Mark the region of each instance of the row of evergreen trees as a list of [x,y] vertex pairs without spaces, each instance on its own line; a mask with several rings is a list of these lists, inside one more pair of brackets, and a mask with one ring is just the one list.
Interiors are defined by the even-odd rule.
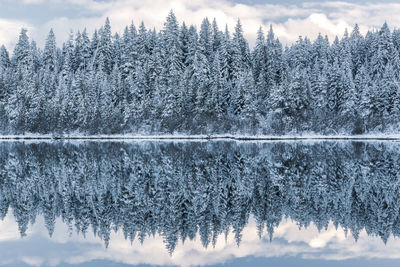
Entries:
[[91,230],[108,244],[111,232],[121,230],[127,239],[142,241],[158,233],[162,238],[171,254],[178,243],[198,236],[204,247],[214,245],[220,235],[233,233],[239,246],[246,225],[251,217],[255,218],[260,236],[267,234],[272,239],[274,231],[285,217],[297,222],[300,227],[306,227],[313,223],[320,230],[327,228],[330,223],[342,227],[357,240],[359,233],[365,230],[369,235],[378,236],[386,243],[390,236],[400,237],[400,163],[399,145],[371,143],[266,143],[262,144],[226,142],[200,143],[82,143],[78,145],[67,143],[50,143],[27,144],[16,142],[2,142],[0,146],[0,219],[4,219],[8,212],[12,212],[22,236],[26,235],[29,224],[34,223],[37,216],[43,216],[49,234],[53,235],[56,219],[60,218],[70,229],[84,235]]
[[203,20],[199,31],[193,26],[180,25],[171,10],[161,31],[148,30],[142,22],[138,29],[132,24],[125,28],[124,35],[112,34],[109,20],[89,38],[86,30],[71,35],[61,49],[57,48],[54,32],[50,31],[43,50],[28,38],[26,29],[22,30],[12,56],[3,45],[0,50],[0,131],[4,133],[62,133],[78,132],[87,134],[106,133],[217,133],[280,134],[310,132],[329,134],[334,133],[358,134],[368,132],[386,132],[398,129],[400,114],[399,80],[400,72],[399,54],[400,48],[400,30],[390,31],[386,23],[378,30],[361,35],[357,24],[349,35],[346,31],[343,37],[330,43],[327,38],[319,35],[315,41],[300,37],[296,43],[284,48],[271,29],[265,36],[260,27],[254,48],[250,50],[239,20],[231,36],[227,28],[221,32],[215,21]]

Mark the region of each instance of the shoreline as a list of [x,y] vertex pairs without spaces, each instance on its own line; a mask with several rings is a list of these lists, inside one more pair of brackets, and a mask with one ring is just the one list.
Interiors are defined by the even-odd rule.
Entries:
[[13,140],[33,140],[54,141],[83,140],[81,141],[90,140],[158,140],[186,140],[221,141],[225,140],[228,141],[299,141],[303,140],[330,141],[366,141],[370,140],[385,141],[400,141],[400,134],[386,135],[334,135],[330,136],[316,135],[304,135],[294,136],[286,135],[282,136],[264,135],[255,136],[239,135],[163,135],[67,135],[63,136],[41,135],[31,135],[0,135],[0,141]]

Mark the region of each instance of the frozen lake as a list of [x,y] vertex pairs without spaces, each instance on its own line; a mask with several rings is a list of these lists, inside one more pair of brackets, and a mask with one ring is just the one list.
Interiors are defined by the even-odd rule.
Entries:
[[394,142],[314,141],[292,142],[236,142],[232,141],[168,142],[161,141],[103,142],[16,142],[0,142],[0,264],[7,266],[73,266],[178,265],[220,265],[283,266],[287,265],[306,266],[335,265],[352,266],[399,266],[400,260],[400,143]]

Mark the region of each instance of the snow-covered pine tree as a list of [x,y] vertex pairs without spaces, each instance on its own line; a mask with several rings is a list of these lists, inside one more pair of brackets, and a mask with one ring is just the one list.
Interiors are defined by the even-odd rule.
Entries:
[[[377,31],[370,31],[363,37],[357,24],[349,35],[346,30],[342,38],[336,37],[330,46],[327,36],[319,35],[313,43],[306,37],[299,37],[297,42],[283,49],[271,26],[266,35],[259,29],[254,47],[250,50],[239,19],[236,25],[232,39],[227,27],[221,33],[215,20],[204,19],[198,31],[193,25],[180,24],[171,10],[161,31],[148,30],[142,22],[137,30],[133,23],[126,27],[121,38],[118,34],[112,34],[109,20],[89,38],[86,30],[72,34],[59,49],[56,44],[54,31],[49,32],[43,51],[30,41],[26,30],[22,30],[11,57],[3,45],[0,49],[0,99],[1,131],[9,133],[21,133],[29,131],[43,133],[76,131],[86,133],[117,133],[143,131],[162,133],[178,131],[188,133],[235,133],[247,131],[251,128],[251,132],[278,133],[282,134],[294,131],[314,131],[320,133],[361,133],[375,131],[390,131],[398,128],[400,63],[400,34],[398,30],[391,31],[386,23]],[[251,127],[244,122],[250,117]],[[299,90],[299,83],[305,91]]]
[[162,114],[164,126],[171,132],[176,127],[178,122],[181,118],[176,115],[180,112],[182,103],[179,100],[181,86],[180,79],[183,73],[182,50],[179,41],[179,26],[174,13],[170,11],[163,29],[162,35],[162,42],[163,44],[161,54],[163,67],[161,77],[162,81],[161,88],[163,88],[161,97],[162,97],[160,104],[163,108]]

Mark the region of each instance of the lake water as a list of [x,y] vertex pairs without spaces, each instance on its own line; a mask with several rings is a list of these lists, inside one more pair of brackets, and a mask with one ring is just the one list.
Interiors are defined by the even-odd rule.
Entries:
[[400,144],[393,142],[141,142],[0,142],[0,266],[84,266],[173,265],[278,266],[294,265],[299,266],[398,266],[400,262]]

